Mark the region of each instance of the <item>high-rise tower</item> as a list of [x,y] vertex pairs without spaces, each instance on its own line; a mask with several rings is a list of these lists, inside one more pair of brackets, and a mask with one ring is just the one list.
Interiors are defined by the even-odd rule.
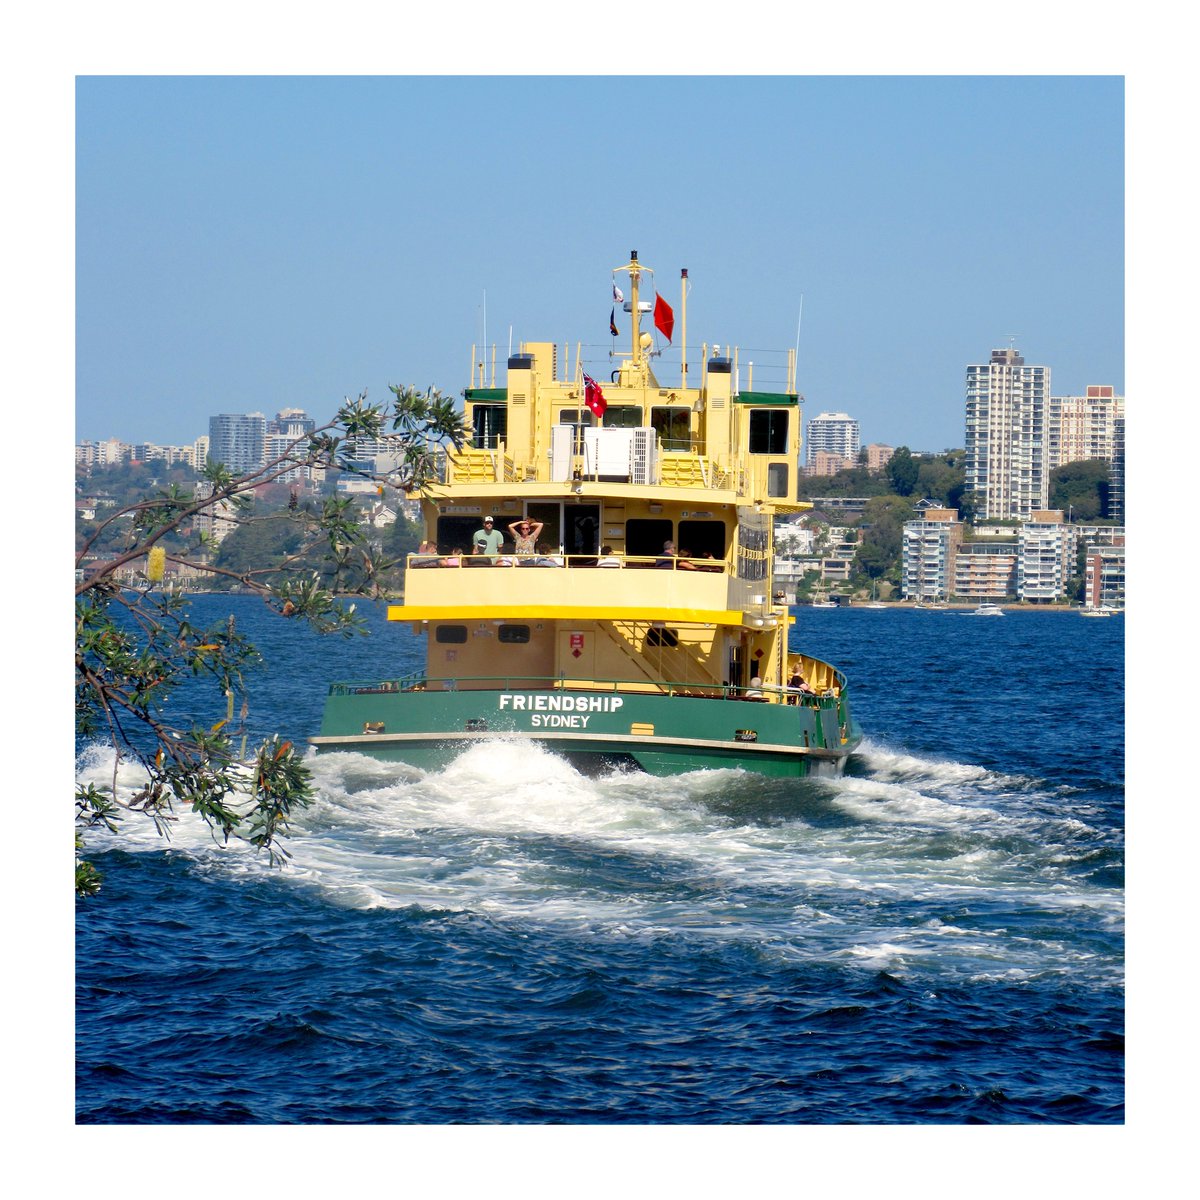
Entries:
[[1015,348],[992,350],[990,362],[966,367],[966,487],[980,497],[979,515],[994,519],[1029,519],[1033,511],[1047,508],[1049,473],[1047,462],[1046,427],[1051,375],[1050,367],[1027,365]]

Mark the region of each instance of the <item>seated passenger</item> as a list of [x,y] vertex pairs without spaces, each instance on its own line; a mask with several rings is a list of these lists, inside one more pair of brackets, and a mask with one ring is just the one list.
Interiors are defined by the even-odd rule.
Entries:
[[701,556],[702,562],[698,564],[696,569],[709,572],[720,572],[722,569],[722,565],[711,552],[707,552]]
[[787,702],[793,705],[799,704],[799,695],[816,695],[815,691],[803,677],[798,666],[793,671],[788,683],[789,694]]
[[463,551],[460,547],[455,547],[452,555],[444,558],[439,561],[439,565],[445,567],[458,567],[462,565]]
[[686,549],[679,551],[677,558],[676,568],[680,570],[685,570],[694,571],[699,569],[692,559],[691,552]]
[[437,548],[432,542],[422,541],[410,561],[409,565],[415,568],[425,568],[440,566],[437,556]]
[[663,555],[655,560],[654,567],[662,569],[674,569],[677,553],[674,541],[669,540],[664,543],[663,551]]
[[760,676],[756,675],[750,680],[750,686],[743,693],[744,698],[748,700],[765,700],[766,698],[762,689],[762,680]]
[[622,568],[622,561],[614,555],[611,546],[606,545],[601,548],[601,554],[597,566],[603,568]]
[[561,555],[551,555],[549,552],[550,549],[544,541],[537,544],[537,556],[534,561],[536,566],[547,567],[563,567],[565,564]]

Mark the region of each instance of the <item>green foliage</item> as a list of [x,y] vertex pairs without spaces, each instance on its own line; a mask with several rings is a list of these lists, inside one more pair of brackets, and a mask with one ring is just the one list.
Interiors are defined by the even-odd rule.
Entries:
[[[121,586],[117,575],[143,567],[151,548],[167,548],[167,561],[249,589],[283,617],[305,621],[318,632],[351,636],[366,632],[365,623],[342,593],[377,596],[387,563],[360,526],[352,500],[334,495],[256,517],[252,495],[302,465],[333,471],[346,467],[348,440],[379,436],[390,419],[407,455],[404,468],[386,482],[406,492],[419,491],[437,475],[439,449],[448,442],[460,448],[467,432],[451,401],[436,393],[394,387],[391,406],[368,405],[365,394],[343,403],[336,418],[260,469],[240,478],[211,460],[201,473],[213,494],[197,499],[194,488],[172,481],[151,495],[131,500],[90,524],[77,547],[75,701],[77,735],[110,740],[118,757],[111,786],[76,786],[76,891],[81,896],[94,895],[101,883],[93,867],[81,858],[84,833],[99,826],[116,833],[129,813],[147,817],[166,836],[181,804],[201,816],[222,842],[241,839],[278,862],[287,856],[280,841],[294,812],[312,799],[311,779],[296,747],[273,737],[248,753],[246,674],[261,663],[257,649],[239,633],[233,617],[203,630],[192,623],[189,602],[144,578],[136,587]],[[181,682],[206,679],[224,716],[207,725],[175,716],[170,703]],[[196,516],[232,507],[238,524],[214,558],[196,530]],[[145,780],[130,796],[117,789],[116,770],[122,758],[138,762]],[[152,478],[132,469],[120,477],[135,486]]]
[[919,474],[919,466],[908,447],[902,446],[897,448],[886,465],[885,472],[895,494],[902,496],[911,496],[916,488]]
[[913,510],[909,501],[899,495],[872,498],[868,503],[860,523],[861,541],[855,560],[855,572],[871,580],[877,580],[898,573],[901,556],[904,522],[913,518]]
[[1092,522],[1105,516],[1109,487],[1109,464],[1100,458],[1065,464],[1051,471],[1049,485],[1049,507],[1071,514],[1072,521]]

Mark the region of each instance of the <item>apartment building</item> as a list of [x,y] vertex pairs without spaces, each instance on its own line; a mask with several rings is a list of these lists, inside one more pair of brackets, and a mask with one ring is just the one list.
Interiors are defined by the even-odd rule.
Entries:
[[209,457],[216,462],[223,464],[235,475],[248,474],[261,469],[266,461],[267,418],[261,413],[245,414],[218,414],[209,418]]
[[809,467],[815,465],[817,454],[821,452],[837,456],[852,463],[856,462],[860,448],[860,433],[859,422],[844,412],[831,413],[821,413],[808,421],[806,436],[806,462]]
[[1040,510],[1033,513],[1030,520],[1021,527],[1018,533],[1017,592],[1019,599],[1035,603],[1049,603],[1061,600],[1074,564],[1076,537],[1074,528],[1063,522],[1063,514],[1057,510]]
[[944,599],[951,594],[954,558],[963,536],[963,526],[956,509],[930,508],[925,509],[920,519],[906,522],[903,527],[901,567],[901,593],[904,598],[918,601]]
[[1088,385],[1083,396],[1051,396],[1048,403],[1046,427],[1048,471],[1068,463],[1094,459],[1112,461],[1115,454],[1117,421],[1124,419],[1124,397],[1115,395],[1112,385]]
[[953,563],[953,583],[951,594],[960,598],[979,601],[995,601],[1016,595],[1017,582],[1018,545],[1016,541],[988,540],[961,543],[957,548]]
[[1119,608],[1125,608],[1125,545],[1096,546],[1089,548],[1085,561],[1084,588],[1084,605],[1091,607],[1109,606]]
[[992,350],[989,363],[968,365],[966,375],[966,487],[979,495],[981,516],[1002,519],[1027,519],[1033,511],[1047,507],[1049,474],[1046,447],[1046,427],[1051,378],[1050,367],[1027,364],[1015,348]]

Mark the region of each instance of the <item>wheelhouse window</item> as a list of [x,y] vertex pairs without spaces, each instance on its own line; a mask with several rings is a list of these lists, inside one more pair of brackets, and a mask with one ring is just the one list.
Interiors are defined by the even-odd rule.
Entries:
[[751,409],[749,424],[749,450],[750,454],[775,455],[786,454],[788,445],[788,421],[789,415],[786,410],[772,409]]
[[472,443],[476,448],[493,449],[497,448],[500,442],[506,440],[507,430],[507,406],[498,404],[474,404],[472,411]]
[[641,427],[643,423],[643,411],[640,406],[632,405],[609,405],[604,412],[603,425],[607,428],[634,428]]
[[686,451],[691,449],[690,420],[691,408],[664,406],[653,406],[651,410],[651,425],[655,430],[664,451]]
[[592,411],[582,406],[580,408],[560,409],[558,424],[573,427],[573,453],[581,455],[584,451],[584,440],[583,429],[595,425],[595,420]]
[[462,644],[467,642],[467,627],[463,625],[451,624],[449,625],[440,625],[436,628],[435,639],[438,644]]

